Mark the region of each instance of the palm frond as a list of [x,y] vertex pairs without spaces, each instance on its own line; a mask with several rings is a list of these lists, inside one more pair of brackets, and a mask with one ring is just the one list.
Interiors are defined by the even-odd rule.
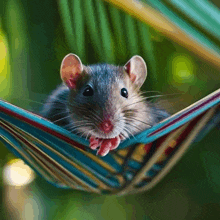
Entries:
[[106,0],[138,19],[144,22],[174,41],[187,48],[188,50],[193,52],[200,57],[213,64],[219,68],[220,64],[220,51],[219,18],[220,14],[218,9],[214,7],[211,3],[204,0],[200,1],[190,1],[192,2],[175,0],[171,1],[163,0],[162,1],[156,0],[144,0],[140,1],[126,0]]

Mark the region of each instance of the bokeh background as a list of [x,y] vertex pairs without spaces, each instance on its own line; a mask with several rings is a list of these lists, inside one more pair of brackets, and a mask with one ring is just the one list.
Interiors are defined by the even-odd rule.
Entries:
[[[187,48],[164,35],[153,25],[146,24],[122,10],[114,7],[111,3],[99,0],[34,0],[30,1],[20,0],[6,0],[0,2],[0,98],[27,109],[35,111],[40,107],[42,101],[61,81],[59,75],[60,64],[64,56],[71,52],[77,54],[85,65],[100,62],[106,62],[118,65],[124,65],[131,56],[138,54],[144,58],[148,66],[148,77],[143,89],[164,95],[159,101],[166,109],[172,113],[180,110],[219,88],[220,78],[219,67],[210,63]],[[119,197],[115,196],[102,196],[74,190],[65,190],[56,188],[39,177],[35,177],[32,171],[24,164],[16,158],[0,142],[0,168],[2,172],[0,186],[1,201],[0,206],[0,219],[54,220],[109,219],[166,220],[183,220],[219,219],[220,213],[220,130],[214,129],[199,143],[193,144],[191,148],[169,174],[155,187],[151,190],[142,194]],[[162,5],[168,7],[167,15],[172,14],[174,21],[179,26],[183,21],[198,33],[203,34],[212,45],[218,50],[220,46],[219,29],[204,29],[191,18],[196,18],[195,8],[189,4],[183,4],[188,1],[169,1],[179,3],[174,6],[168,1],[149,1],[144,2],[155,8]],[[207,1],[203,0],[217,13],[211,16],[220,17],[220,5],[218,0]],[[183,13],[184,6],[187,13]]]

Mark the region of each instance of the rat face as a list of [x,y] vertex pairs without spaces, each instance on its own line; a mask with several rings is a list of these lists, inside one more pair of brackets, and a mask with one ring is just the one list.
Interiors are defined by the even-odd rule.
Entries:
[[87,80],[79,86],[77,90],[71,90],[69,98],[71,116],[75,124],[81,124],[77,129],[80,133],[84,132],[86,136],[87,135],[91,135],[97,137],[106,139],[115,137],[122,133],[124,129],[125,125],[122,114],[121,105],[128,100],[128,95],[129,85],[123,77],[123,72],[121,68],[120,68],[104,64],[102,65],[98,65],[90,66],[86,71],[85,75],[89,76]]
[[[140,120],[142,114],[146,114],[147,106],[138,92],[146,77],[146,66],[142,58],[135,56],[123,67],[118,67],[106,64],[94,65],[86,67],[82,66],[81,61],[74,55],[68,56],[68,61],[65,65],[65,60],[63,61],[65,68],[62,75],[62,65],[61,68],[61,76],[69,87],[70,91],[68,106],[73,123],[72,129],[75,130],[84,136],[94,136],[98,138],[109,139],[116,137],[126,138],[135,133],[138,133],[142,128],[146,127],[146,122]],[[70,77],[66,77],[68,72],[68,67],[70,70]]]

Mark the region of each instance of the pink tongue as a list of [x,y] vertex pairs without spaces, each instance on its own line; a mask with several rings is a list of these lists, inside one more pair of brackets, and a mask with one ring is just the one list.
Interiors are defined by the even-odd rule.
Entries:
[[90,139],[90,148],[94,150],[98,148],[99,147],[100,147],[98,151],[97,150],[97,154],[102,155],[100,156],[104,156],[108,154],[110,150],[113,150],[117,148],[120,143],[120,137],[118,136],[114,138],[110,139],[105,139],[97,138],[93,136],[91,136]]

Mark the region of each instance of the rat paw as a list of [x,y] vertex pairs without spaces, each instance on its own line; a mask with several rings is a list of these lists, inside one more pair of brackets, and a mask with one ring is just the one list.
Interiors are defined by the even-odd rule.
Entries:
[[110,139],[103,139],[97,138],[93,136],[91,136],[90,139],[90,148],[94,150],[95,150],[99,147],[100,147],[97,152],[97,155],[106,156],[109,152],[110,151],[115,149],[119,146],[120,142],[120,137],[118,136],[114,138]]

